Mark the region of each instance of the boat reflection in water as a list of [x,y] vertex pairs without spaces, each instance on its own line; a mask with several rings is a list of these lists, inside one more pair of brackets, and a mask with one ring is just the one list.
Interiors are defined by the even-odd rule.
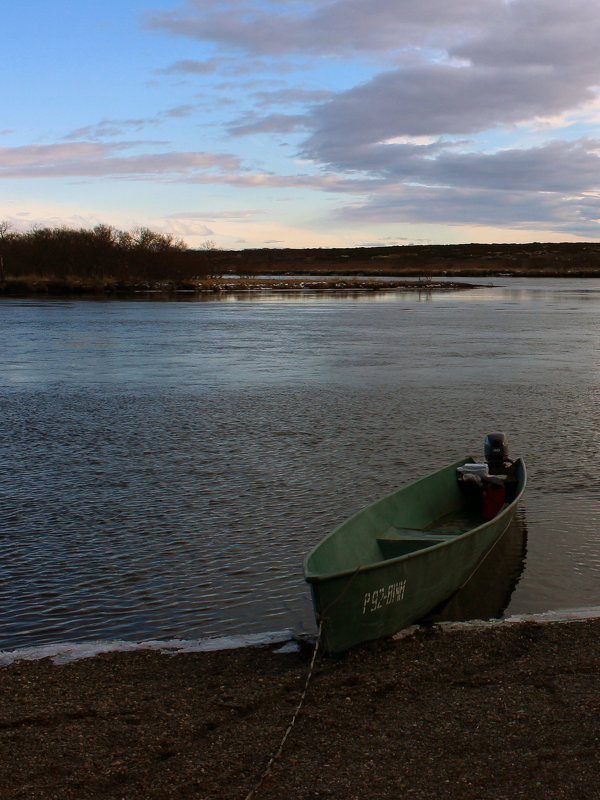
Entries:
[[524,510],[519,508],[505,533],[471,577],[452,597],[421,620],[421,624],[427,624],[448,621],[458,621],[498,619],[503,616],[524,569],[527,547],[527,526]]

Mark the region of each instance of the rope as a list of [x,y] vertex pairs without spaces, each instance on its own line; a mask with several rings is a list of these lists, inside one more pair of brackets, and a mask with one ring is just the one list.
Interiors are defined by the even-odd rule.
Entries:
[[477,564],[473,570],[463,583],[459,586],[455,593],[461,590],[468,584],[471,579],[479,569],[502,539],[503,539],[507,532],[510,522],[509,524],[502,534],[497,538],[481,560]]
[[314,649],[303,691],[290,723],[285,732],[278,748],[274,755],[272,755],[264,771],[256,784],[246,796],[245,800],[251,800],[262,785],[264,781],[270,773],[275,763],[281,755],[285,743],[295,724],[296,720],[303,705],[314,669],[317,654],[319,647],[322,631],[323,622],[321,620],[319,627]]
[[265,769],[256,784],[246,796],[244,800],[251,800],[262,785],[280,756],[286,741],[294,726],[305,699],[311,678],[313,674],[317,653],[319,649],[323,631],[323,626],[326,619],[325,615],[345,594],[362,568],[360,565],[352,575],[342,590],[338,595],[323,611],[319,618],[319,624],[317,636],[308,672],[303,691],[290,723],[285,732],[278,748],[274,755],[272,755]]
[[358,574],[362,569],[362,565],[359,565],[354,572],[342,590],[325,608],[320,615],[319,619],[321,620],[320,625],[326,618],[326,613],[336,604],[337,604],[348,590],[351,585]]

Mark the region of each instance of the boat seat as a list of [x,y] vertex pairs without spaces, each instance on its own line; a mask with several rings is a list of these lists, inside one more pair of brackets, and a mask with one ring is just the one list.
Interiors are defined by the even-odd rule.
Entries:
[[436,539],[445,540],[453,538],[466,532],[466,529],[451,528],[445,529],[429,529],[407,528],[391,526],[385,533],[383,538],[388,539]]
[[382,536],[377,538],[377,543],[384,560],[398,557],[454,539],[458,535],[467,532],[463,529],[429,529],[403,528],[392,526]]
[[423,549],[427,548],[454,538],[454,536],[414,534],[410,535],[389,537],[381,537],[376,540],[384,560],[399,557]]

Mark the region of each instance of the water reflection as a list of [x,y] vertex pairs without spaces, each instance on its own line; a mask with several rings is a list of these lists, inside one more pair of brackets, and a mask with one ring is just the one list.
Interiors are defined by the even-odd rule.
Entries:
[[[418,302],[431,301],[440,293],[430,289],[422,288],[421,289],[393,290],[322,290],[316,291],[308,289],[304,290],[267,290],[260,292],[238,292],[234,294],[224,293],[216,296],[210,295],[200,296],[196,299],[206,302],[215,301],[225,303],[308,303],[323,302],[344,303],[349,301],[362,302],[395,302],[405,297]],[[466,289],[453,291],[460,292],[473,291]]]

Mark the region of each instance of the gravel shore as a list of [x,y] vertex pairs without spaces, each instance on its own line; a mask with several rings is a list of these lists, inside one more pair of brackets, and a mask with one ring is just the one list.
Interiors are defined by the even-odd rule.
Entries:
[[[600,619],[548,624],[525,622],[478,628],[421,627],[414,635],[360,646],[336,660],[318,658],[304,705],[273,769],[253,796],[253,800],[323,798],[373,800],[409,798],[467,800],[534,798],[600,799]],[[18,662],[0,668],[0,796],[4,798],[110,798],[132,800],[158,798],[245,799],[258,782],[292,718],[303,689],[312,652],[308,646],[298,652],[281,653],[278,646],[172,655],[149,651],[107,654],[58,666],[47,660]]]

